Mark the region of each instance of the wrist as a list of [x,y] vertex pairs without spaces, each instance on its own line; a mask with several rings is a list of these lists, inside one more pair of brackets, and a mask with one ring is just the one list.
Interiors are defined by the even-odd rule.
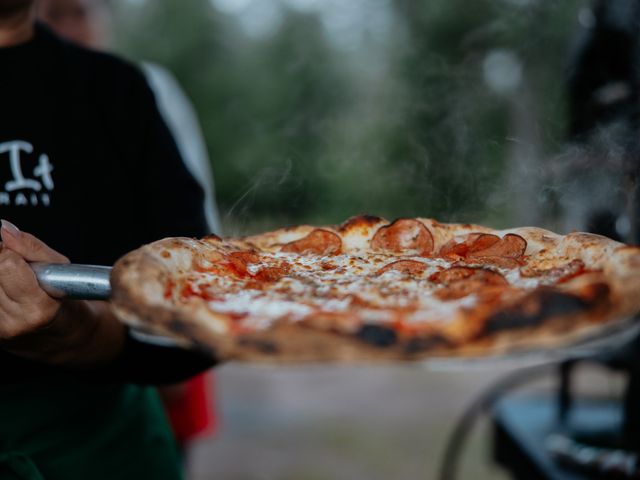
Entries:
[[73,369],[88,369],[108,365],[120,354],[124,341],[124,328],[111,313],[109,305],[104,302],[62,300],[52,320],[46,326],[3,344],[3,348],[10,353],[32,360],[56,366]]
[[114,361],[121,352],[124,344],[125,331],[124,327],[115,317],[112,313],[109,304],[105,302],[68,300],[63,300],[54,323],[59,323],[64,341],[65,347],[59,351],[55,358],[51,358],[51,363],[61,366],[81,369],[99,367],[107,365]]

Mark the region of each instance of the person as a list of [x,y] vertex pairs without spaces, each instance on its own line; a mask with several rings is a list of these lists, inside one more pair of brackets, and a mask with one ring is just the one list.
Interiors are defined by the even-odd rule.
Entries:
[[[149,84],[155,95],[159,110],[174,138],[186,166],[203,189],[205,194],[205,215],[210,233],[220,234],[221,229],[218,209],[216,205],[212,171],[206,147],[194,108],[176,80],[168,70],[155,63],[143,62],[141,66]],[[107,0],[38,0],[38,18],[62,37],[84,47],[103,51],[107,49],[111,36],[111,15]]]
[[570,57],[567,82],[568,137],[570,144],[567,155],[563,155],[559,171],[562,182],[561,202],[565,211],[565,230],[579,229],[599,234],[621,241],[637,243],[640,237],[638,181],[639,163],[637,132],[640,127],[640,79],[638,65],[640,58],[639,40],[640,4],[633,0],[594,0],[590,7],[579,10],[581,27]]
[[62,40],[35,20],[35,0],[0,0],[0,61],[3,66],[0,93],[3,114],[0,118],[0,216],[10,221],[2,221],[0,263],[0,479],[176,479],[182,477],[177,452],[155,389],[143,385],[179,382],[214,365],[214,359],[195,353],[143,343],[116,320],[107,303],[50,298],[39,286],[28,262],[112,264],[118,257],[140,245],[168,235],[201,236],[207,232],[202,190],[183,164],[177,148],[160,115],[144,76],[133,66],[113,56],[84,49]]
[[[144,62],[141,66],[158,104],[159,110],[174,138],[185,164],[205,192],[204,209],[209,233],[220,234],[220,222],[214,195],[213,178],[206,148],[195,112],[188,98],[170,72],[156,63]],[[163,386],[159,388],[161,399],[167,412],[171,427],[184,458],[188,455],[188,445],[199,436],[214,432],[218,423],[214,405],[214,379],[212,374],[201,374],[181,384]],[[111,33],[111,13],[107,0],[38,0],[37,17],[60,36],[84,47],[104,51],[109,47]]]

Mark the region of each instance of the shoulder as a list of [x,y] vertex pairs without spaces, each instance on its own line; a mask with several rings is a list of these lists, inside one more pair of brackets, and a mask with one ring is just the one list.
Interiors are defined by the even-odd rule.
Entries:
[[49,37],[49,44],[55,49],[59,67],[66,69],[69,78],[76,79],[77,83],[82,83],[81,89],[87,88],[91,91],[98,91],[102,94],[114,93],[120,95],[137,94],[150,91],[144,75],[137,65],[119,56],[82,47],[73,43],[60,38],[42,26],[42,35]]
[[131,62],[121,57],[108,53],[93,51],[76,47],[76,54],[79,59],[83,59],[94,74],[102,75],[108,78],[120,78],[129,83],[146,83],[144,76],[138,67]]
[[71,44],[67,44],[67,57],[73,66],[83,69],[87,76],[87,80],[106,89],[112,89],[116,88],[128,90],[146,90],[148,87],[145,77],[138,67],[131,62],[115,55],[107,53],[94,51],[82,48]]

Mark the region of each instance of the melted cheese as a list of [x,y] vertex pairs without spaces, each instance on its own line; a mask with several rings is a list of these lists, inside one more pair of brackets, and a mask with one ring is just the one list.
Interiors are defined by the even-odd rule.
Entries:
[[[429,258],[380,254],[361,254],[355,253],[321,257],[284,253],[260,253],[260,262],[247,264],[246,273],[236,276],[215,270],[216,264],[210,262],[211,272],[193,273],[184,281],[189,289],[174,288],[172,295],[177,303],[191,296],[202,297],[212,312],[230,315],[240,326],[250,329],[264,329],[279,321],[297,322],[318,315],[336,315],[368,323],[390,324],[399,322],[415,326],[437,322],[450,322],[462,312],[472,309],[479,305],[478,296],[471,294],[460,299],[448,301],[439,300],[434,294],[436,290],[447,287],[429,281],[430,275],[453,266],[450,261],[440,258]],[[522,277],[518,269],[493,269],[501,273],[511,285],[524,290],[534,289],[541,283],[540,279]],[[408,260],[425,263],[425,270],[418,274],[410,274],[392,269],[377,274],[383,267],[399,260]],[[279,269],[284,275],[274,281],[257,281],[253,278],[265,269]]]

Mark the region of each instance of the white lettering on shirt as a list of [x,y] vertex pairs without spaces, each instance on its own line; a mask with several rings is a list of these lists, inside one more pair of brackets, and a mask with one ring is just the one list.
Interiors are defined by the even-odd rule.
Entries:
[[[54,191],[54,183],[52,175],[54,168],[47,153],[40,153],[37,157],[37,164],[33,167],[32,176],[24,174],[29,172],[34,161],[34,148],[31,143],[21,140],[13,140],[0,143],[0,167],[4,168],[0,172],[0,187],[4,184],[4,191],[0,190],[0,205],[33,206],[40,206],[48,207],[51,203],[50,192]],[[10,174],[10,178],[3,182],[3,177],[5,170]],[[5,169],[2,164],[6,158],[9,163],[9,169]]]
[[33,172],[35,177],[40,177],[45,188],[51,191],[54,187],[53,178],[52,180],[51,174],[53,167],[50,162],[48,155],[43,153],[39,158],[39,163]]
[[23,193],[18,193],[15,197],[15,205],[28,205],[27,198]]

